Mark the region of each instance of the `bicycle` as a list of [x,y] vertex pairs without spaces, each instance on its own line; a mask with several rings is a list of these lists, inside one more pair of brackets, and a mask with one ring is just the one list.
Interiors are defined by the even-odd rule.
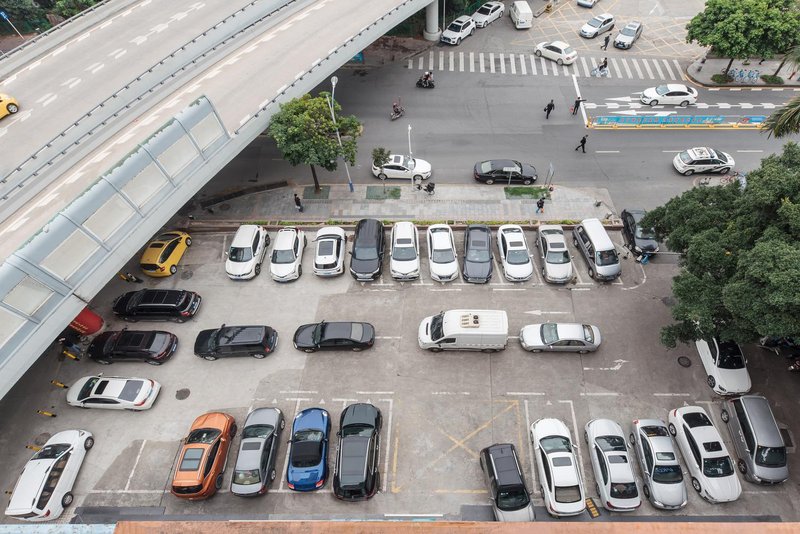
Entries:
[[593,77],[608,77],[609,73],[608,68],[602,69],[599,67],[593,68],[590,74]]
[[760,77],[760,71],[756,70],[752,70],[748,72],[748,77],[751,82],[753,82],[757,81]]

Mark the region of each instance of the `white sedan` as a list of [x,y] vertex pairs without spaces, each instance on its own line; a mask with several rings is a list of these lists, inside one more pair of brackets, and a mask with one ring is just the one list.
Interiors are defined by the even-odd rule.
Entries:
[[646,89],[642,93],[640,99],[643,104],[654,106],[661,104],[678,105],[682,107],[686,107],[697,102],[698,93],[694,88],[681,84],[666,84]]
[[588,453],[590,457],[601,502],[607,510],[619,512],[632,511],[642,505],[626,442],[622,428],[615,422],[609,419],[595,419],[588,422],[585,427],[584,438],[589,448]]
[[737,395],[747,393],[751,388],[751,380],[746,365],[746,361],[738,344],[731,342],[722,342],[713,337],[708,339],[695,341],[695,345],[707,376],[707,383],[715,392],[721,395]]
[[703,409],[697,406],[685,406],[669,412],[669,432],[675,438],[691,477],[691,484],[700,496],[712,503],[731,502],[737,500],[741,493],[741,486],[734,469],[732,460],[718,432]]
[[563,228],[558,225],[540,225],[538,229],[538,237],[536,241],[542,263],[542,275],[545,280],[552,283],[568,283],[573,277],[573,271],[571,259],[564,236]]
[[550,42],[542,42],[537,44],[533,53],[538,57],[542,57],[554,61],[559,65],[571,65],[577,58],[577,52],[568,44],[562,41],[554,41]]
[[412,222],[402,221],[394,224],[392,228],[391,237],[390,264],[390,271],[393,278],[399,280],[413,280],[419,278],[420,274],[419,245],[417,228]]
[[313,270],[316,275],[322,277],[328,277],[340,275],[344,272],[344,259],[347,243],[345,231],[342,228],[334,226],[326,226],[318,230],[315,239],[316,247]]
[[599,329],[595,326],[591,325],[572,323],[544,323],[523,326],[520,331],[519,339],[523,349],[536,353],[544,351],[575,352],[582,354],[597,351],[602,341]]
[[497,241],[505,277],[509,282],[520,282],[529,280],[533,274],[533,262],[531,261],[530,254],[522,228],[517,225],[501,225],[497,232]]
[[505,9],[504,4],[500,2],[491,1],[482,5],[472,16],[472,18],[478,28],[483,28],[487,26],[492,22],[499,19],[503,16]]
[[430,163],[424,160],[403,155],[390,155],[388,162],[381,167],[376,166],[373,161],[372,172],[374,176],[382,180],[389,179],[413,179],[416,181],[427,179],[432,175],[432,168]]
[[281,282],[285,282],[298,279],[302,274],[302,260],[304,249],[307,243],[304,232],[292,227],[286,227],[277,232],[270,262],[270,273],[272,278],[276,281]]
[[96,408],[139,411],[146,410],[152,407],[161,389],[160,383],[151,379],[118,377],[105,377],[101,375],[83,377],[75,382],[67,391],[66,400],[69,405],[85,408]]
[[530,427],[531,439],[535,449],[534,453],[540,487],[548,513],[555,517],[572,516],[582,514],[586,507],[585,495],[579,468],[568,428],[561,420],[550,418],[536,420]]
[[445,224],[435,224],[428,227],[427,232],[427,246],[429,258],[429,265],[431,278],[436,281],[441,282],[445,282],[455,280],[458,276],[459,268],[453,233],[449,225]]

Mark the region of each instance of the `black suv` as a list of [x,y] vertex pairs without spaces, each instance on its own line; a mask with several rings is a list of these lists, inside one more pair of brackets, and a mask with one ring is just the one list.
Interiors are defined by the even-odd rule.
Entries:
[[135,322],[141,320],[172,320],[178,322],[184,322],[194,316],[199,308],[202,299],[199,294],[184,290],[143,289],[138,291],[125,293],[116,299],[112,306],[113,312],[118,316],[129,322]]
[[488,283],[492,277],[493,267],[493,259],[491,231],[488,226],[482,225],[470,225],[466,228],[465,235],[465,250],[462,274],[464,281],[471,283]]
[[172,333],[161,331],[135,331],[123,329],[122,331],[105,331],[93,339],[87,350],[88,356],[99,363],[108,364],[119,361],[141,360],[153,365],[159,365],[165,361],[175,352],[179,339]]
[[382,424],[382,416],[378,407],[365,403],[357,403],[347,407],[341,415],[338,446],[333,485],[334,493],[337,498],[350,501],[369,499],[378,491],[380,483],[379,465],[380,447],[380,435]]
[[513,444],[494,444],[482,450],[480,454],[480,465],[484,474],[494,513],[497,521],[533,521],[535,517],[532,503],[530,498]]
[[261,359],[274,350],[277,344],[278,334],[275,330],[268,326],[259,325],[245,326],[227,326],[223,324],[220,328],[201,331],[197,336],[194,349],[195,354],[207,360],[212,361],[222,357],[241,356],[252,356],[257,359]]
[[384,226],[380,221],[373,219],[362,219],[357,224],[355,230],[352,254],[350,264],[350,272],[355,279],[361,281],[369,281],[379,278],[381,274],[384,251]]

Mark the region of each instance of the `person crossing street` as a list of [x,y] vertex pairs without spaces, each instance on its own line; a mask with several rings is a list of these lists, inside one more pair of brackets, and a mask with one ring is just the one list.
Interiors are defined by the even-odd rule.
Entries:
[[586,154],[585,147],[587,141],[588,133],[581,138],[579,145],[575,148],[575,152],[579,149],[581,149]]
[[546,114],[546,119],[549,119],[549,114],[553,111],[555,107],[553,98],[545,107],[544,110]]
[[611,36],[609,33],[608,35],[606,35],[604,40],[604,44],[600,46],[601,49],[606,50],[607,50]]

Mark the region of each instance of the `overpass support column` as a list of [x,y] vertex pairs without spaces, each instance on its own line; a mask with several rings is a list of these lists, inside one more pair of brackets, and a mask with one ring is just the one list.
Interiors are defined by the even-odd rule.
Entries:
[[435,0],[426,6],[426,19],[425,28],[423,32],[423,35],[426,40],[433,41],[438,41],[441,35],[441,31],[438,25],[439,13],[438,6],[439,0]]

